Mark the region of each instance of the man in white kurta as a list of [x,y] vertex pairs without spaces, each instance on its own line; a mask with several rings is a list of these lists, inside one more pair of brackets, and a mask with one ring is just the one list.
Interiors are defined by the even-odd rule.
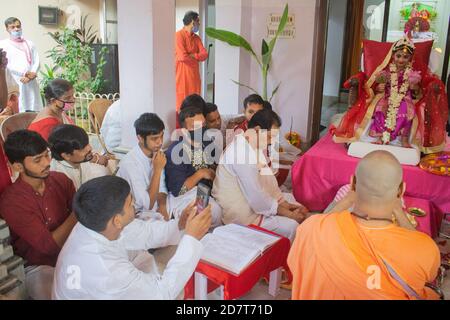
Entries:
[[50,135],[48,140],[52,155],[52,161],[50,167],[51,171],[63,172],[73,183],[77,191],[82,184],[94,178],[111,175],[111,171],[105,166],[91,162],[94,158],[88,135],[83,128],[73,125],[64,124],[56,127]]
[[70,179],[71,179],[74,184],[75,189],[78,190],[82,184],[86,182],[95,178],[104,176],[111,175],[111,171],[106,167],[95,163],[87,162],[79,164],[74,164],[67,161],[59,161],[52,158],[51,166],[50,170],[63,173]]
[[[223,224],[237,223],[246,225],[255,224],[284,236],[293,241],[298,224],[302,220],[307,209],[297,202],[291,194],[281,192],[271,169],[268,165],[263,150],[267,147],[261,144],[259,150],[249,142],[253,131],[249,122],[249,130],[245,133],[237,134],[233,140],[227,147],[221,157],[213,187],[212,194],[223,210]],[[277,118],[272,111],[260,111],[264,114],[255,113],[255,121],[257,125],[259,118]],[[257,128],[268,130],[277,129],[279,124],[266,128]]]
[[[134,219],[133,203],[127,182],[118,177],[108,176],[92,180],[82,186],[75,197],[74,202],[75,213],[79,221],[68,238],[60,253],[56,267],[52,293],[52,299],[111,299],[115,300],[132,299],[175,299],[182,291],[185,285],[192,275],[203,251],[203,246],[199,241],[208,230],[211,220],[209,208],[196,216],[191,212],[187,221],[184,236],[179,229],[179,221],[145,221]],[[152,256],[145,250],[178,243],[178,249],[161,275],[152,261]],[[115,214],[108,212],[97,212],[91,208],[97,207],[101,210],[107,210],[113,201],[123,203],[123,211]],[[103,231],[95,231],[86,225],[98,225],[100,219],[105,226]],[[142,250],[140,255],[131,255],[130,250]],[[123,201],[124,184],[128,195]],[[106,193],[97,200],[95,194]],[[189,210],[196,210],[193,206]],[[94,217],[98,213],[100,217]],[[123,190],[118,190],[118,186]]]
[[17,19],[9,19],[6,21],[13,21],[7,25],[7,30],[11,38],[0,41],[0,48],[7,52],[8,62],[8,68],[11,74],[19,86],[20,93],[19,108],[20,112],[23,112],[27,110],[40,111],[43,106],[37,79],[37,75],[40,65],[40,59],[36,47],[31,41],[27,40],[22,37],[22,29],[20,21]]
[[[133,149],[129,151],[125,157],[120,162],[117,176],[124,178],[130,185],[132,194],[135,201],[135,208],[137,213],[152,210],[157,211],[158,207],[158,203],[155,201],[154,206],[150,209],[150,198],[148,190],[150,185],[151,178],[154,171],[153,160],[146,156],[139,145],[136,145]],[[159,192],[168,195],[168,193],[165,181],[165,174],[163,169],[160,179]]]

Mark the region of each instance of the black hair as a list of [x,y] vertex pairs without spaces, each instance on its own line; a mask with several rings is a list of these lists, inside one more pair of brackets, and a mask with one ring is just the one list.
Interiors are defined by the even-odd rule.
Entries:
[[180,107],[180,111],[185,108],[190,107],[197,107],[201,109],[202,111],[205,110],[206,106],[206,102],[205,101],[200,95],[196,94],[192,94],[192,95],[187,96],[183,101]]
[[209,114],[218,110],[217,104],[216,106],[214,103],[206,103],[206,106],[203,113],[205,117]]
[[145,140],[147,136],[160,134],[165,128],[164,122],[160,119],[158,115],[154,113],[144,113],[134,122],[134,126],[136,131],[136,135],[140,136]]
[[264,109],[273,110],[272,104],[268,101],[264,101],[263,106]]
[[261,129],[270,130],[274,124],[276,126],[281,128],[281,120],[279,116],[273,111],[268,109],[262,109],[254,114],[248,124],[248,128],[254,128],[258,125]]
[[76,150],[81,150],[85,148],[89,143],[89,139],[88,135],[83,128],[79,127],[75,125],[64,124],[58,126],[53,129],[48,139],[49,144],[53,159],[60,161],[64,160],[62,156],[63,153],[72,154]]
[[21,22],[18,18],[14,17],[10,17],[8,18],[4,21],[5,28],[6,27],[7,29],[9,25],[13,24],[18,21],[20,24]]
[[199,14],[197,12],[193,11],[187,11],[183,19],[183,23],[185,27],[186,26],[188,25],[199,18]]
[[260,95],[256,94],[252,94],[245,98],[243,105],[244,106],[244,110],[246,110],[249,104],[257,104],[264,105],[264,101],[262,97]]
[[186,119],[189,118],[193,117],[199,114],[203,114],[203,110],[198,107],[193,106],[191,107],[187,107],[181,110],[178,116],[179,122],[182,125],[180,126],[184,126],[185,122]]
[[18,130],[9,134],[4,144],[5,153],[9,160],[10,164],[19,163],[23,164],[24,159],[27,157],[32,157],[40,154],[46,151],[48,147],[48,145],[44,138],[38,133],[33,131],[27,130]]
[[65,93],[72,89],[73,89],[73,85],[68,81],[63,79],[55,79],[48,83],[48,85],[44,88],[44,92],[45,100],[49,103],[50,103],[52,99],[58,99],[62,97]]
[[76,193],[73,200],[73,209],[78,221],[87,228],[97,232],[101,232],[105,230],[107,225],[111,218],[118,214],[122,214],[125,202],[130,193],[130,187],[127,181],[122,178],[115,176],[105,176],[96,178],[84,183]]

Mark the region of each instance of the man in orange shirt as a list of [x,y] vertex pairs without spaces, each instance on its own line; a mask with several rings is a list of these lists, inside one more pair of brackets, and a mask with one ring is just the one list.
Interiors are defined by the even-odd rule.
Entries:
[[[184,27],[176,33],[175,40],[176,81],[176,107],[177,115],[184,99],[191,94],[201,94],[201,81],[199,67],[199,62],[204,61],[208,58],[208,54],[202,43],[200,37],[196,34],[199,30],[200,22],[198,13],[190,11],[185,14],[183,21]],[[177,128],[179,128],[178,117],[177,118]]]
[[[343,199],[340,208],[354,208],[342,212],[312,216],[300,225],[288,258],[288,264],[293,274],[292,299],[323,299],[327,300],[360,299],[437,299],[438,295],[425,285],[436,278],[440,264],[440,255],[438,247],[429,236],[414,229],[402,209],[400,200],[405,190],[401,165],[393,155],[385,151],[374,151],[361,160],[352,179],[352,190],[347,197]],[[393,223],[394,216],[397,224]]]

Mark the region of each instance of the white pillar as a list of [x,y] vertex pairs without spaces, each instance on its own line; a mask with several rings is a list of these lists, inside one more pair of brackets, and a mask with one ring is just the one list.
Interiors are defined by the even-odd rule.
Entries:
[[[220,41],[216,41],[216,49],[215,72],[216,76],[215,89],[215,101],[219,108],[221,114],[235,114],[243,112],[242,103],[243,99],[250,93],[249,90],[238,86],[230,80],[240,81],[245,84],[250,84],[250,72],[251,58],[249,54],[242,49],[230,46]],[[216,28],[231,31],[241,35],[251,43],[251,13],[252,9],[251,0],[216,0]],[[254,50],[259,50],[255,47]]]
[[157,113],[166,125],[166,138],[170,138],[169,134],[175,127],[175,72],[174,51],[175,23],[175,0],[118,0],[118,33],[122,120],[122,147],[133,147],[137,141],[133,125],[135,121],[142,113],[149,112]]

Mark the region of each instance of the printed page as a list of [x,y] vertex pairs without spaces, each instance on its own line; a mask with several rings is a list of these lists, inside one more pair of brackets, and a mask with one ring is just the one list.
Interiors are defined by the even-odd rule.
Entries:
[[213,233],[221,236],[222,237],[236,241],[246,246],[250,246],[256,249],[261,253],[263,252],[277,241],[281,238],[280,237],[261,231],[254,229],[250,228],[246,226],[235,224],[231,224],[219,227],[214,230]]
[[259,256],[259,251],[253,248],[243,245],[242,243],[229,238],[214,234],[206,234],[201,241],[205,248],[204,249],[201,259],[205,261],[227,270],[235,274],[239,274],[244,269]]

